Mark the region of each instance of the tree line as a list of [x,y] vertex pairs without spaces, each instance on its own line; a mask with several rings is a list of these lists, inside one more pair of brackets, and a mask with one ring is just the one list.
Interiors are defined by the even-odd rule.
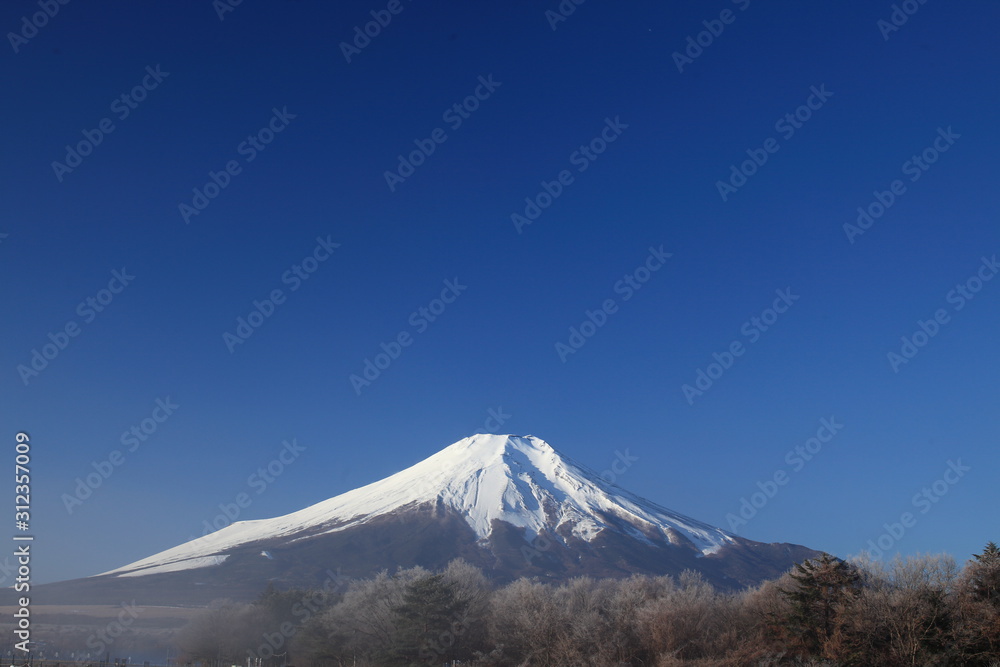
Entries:
[[404,666],[458,664],[481,667],[548,666],[673,666],[816,665],[837,666],[1000,665],[1000,549],[992,542],[961,568],[951,556],[920,556],[886,562],[856,560],[849,562],[826,555],[798,564],[780,579],[734,593],[719,592],[693,571],[673,576],[635,576],[625,579],[576,578],[559,584],[523,579],[495,588],[478,568],[458,559],[437,573],[416,566],[318,591],[269,589],[252,603],[221,602],[196,617],[177,637],[184,661],[212,667],[282,667]]

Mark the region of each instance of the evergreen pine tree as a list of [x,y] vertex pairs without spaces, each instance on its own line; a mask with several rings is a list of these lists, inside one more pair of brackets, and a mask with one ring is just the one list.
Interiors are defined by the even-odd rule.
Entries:
[[466,604],[458,599],[454,591],[440,573],[415,580],[407,586],[402,604],[395,610],[399,620],[399,640],[392,653],[393,663],[400,665],[439,664],[459,657],[458,644],[466,622],[465,616]]
[[1000,609],[1000,547],[995,543],[991,541],[986,546],[982,554],[973,554],[975,562],[970,565],[974,598],[990,603]]
[[779,589],[791,604],[791,610],[785,624],[788,632],[799,642],[802,649],[809,655],[820,656],[833,635],[839,621],[838,617],[856,596],[860,588],[861,578],[856,568],[842,560],[826,554],[818,559],[808,560],[795,566],[795,571],[790,575],[797,585],[790,589]]

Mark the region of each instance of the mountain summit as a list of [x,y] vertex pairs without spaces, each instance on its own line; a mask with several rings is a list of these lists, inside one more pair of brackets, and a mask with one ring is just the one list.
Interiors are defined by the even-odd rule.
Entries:
[[625,576],[633,573],[676,574],[685,569],[698,570],[719,587],[735,588],[779,575],[797,561],[818,553],[797,545],[756,543],[671,511],[604,480],[599,474],[562,456],[546,442],[534,436],[479,434],[461,440],[420,462],[393,475],[287,515],[269,519],[237,522],[216,532],[94,577],[44,587],[77,598],[71,591],[94,591],[95,585],[110,591],[143,590],[148,603],[165,602],[186,593],[201,598],[251,596],[270,581],[289,586],[316,585],[332,569],[349,576],[366,576],[378,570],[419,565],[437,569],[458,556],[474,563],[500,582],[524,575],[558,579],[578,575]]

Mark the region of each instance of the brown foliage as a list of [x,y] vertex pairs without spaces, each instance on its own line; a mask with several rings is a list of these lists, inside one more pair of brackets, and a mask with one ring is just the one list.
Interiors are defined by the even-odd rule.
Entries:
[[[575,579],[559,584],[521,579],[494,590],[480,571],[462,561],[451,564],[440,577],[459,600],[464,614],[437,641],[463,648],[468,657],[462,665],[485,667],[638,666],[674,667],[687,666],[741,667],[749,665],[902,666],[956,664],[989,667],[1000,660],[1000,602],[991,589],[1000,570],[1000,557],[988,551],[961,570],[950,557],[924,556],[882,563],[858,560],[850,564],[818,561],[758,587],[737,593],[719,593],[694,572],[677,577],[634,577],[622,580]],[[406,614],[400,615],[408,586],[432,573],[415,568],[351,583],[346,593],[308,620],[292,643],[291,653],[301,667],[396,664]],[[209,611],[183,635],[185,654],[206,664],[241,664],[258,640],[262,622],[260,605],[225,604]],[[440,651],[419,664],[433,664]]]

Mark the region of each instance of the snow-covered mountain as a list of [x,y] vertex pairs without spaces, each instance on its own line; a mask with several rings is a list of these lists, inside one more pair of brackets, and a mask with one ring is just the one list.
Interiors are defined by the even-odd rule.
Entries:
[[651,544],[661,541],[692,545],[703,554],[714,553],[734,539],[722,530],[675,513],[606,483],[599,475],[559,455],[549,444],[534,436],[480,435],[462,439],[423,461],[392,476],[285,516],[264,520],[238,522],[209,535],[111,571],[106,575],[129,576],[218,565],[231,550],[256,542],[284,539],[288,545],[324,534],[343,531],[405,508],[430,503],[453,510],[463,517],[480,540],[489,541],[496,520],[523,529],[523,537],[530,542],[543,530],[562,537],[564,544],[570,537],[590,542],[604,531],[624,532],[632,538]]
[[600,475],[562,456],[547,443],[533,436],[479,434],[460,440],[415,465],[386,478],[287,515],[270,519],[238,522],[209,535],[93,577],[64,583],[64,591],[93,589],[97,583],[117,594],[132,589],[169,591],[198,590],[198,598],[249,595],[274,580],[287,585],[315,585],[330,570],[353,576],[413,565],[440,567],[457,556],[473,562],[500,581],[523,575],[560,578],[575,575],[622,576],[637,572],[659,574],[697,568],[716,584],[730,589],[772,577],[817,552],[791,544],[769,545],[749,541],[664,508],[603,480]]

